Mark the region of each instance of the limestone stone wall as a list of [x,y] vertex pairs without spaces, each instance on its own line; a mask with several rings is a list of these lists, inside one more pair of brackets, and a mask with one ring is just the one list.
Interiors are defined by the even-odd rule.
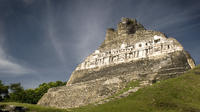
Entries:
[[107,29],[106,34],[105,43],[107,43],[111,41],[117,37],[117,35],[115,30],[116,29],[111,28]]
[[121,46],[117,49],[113,49],[106,51],[100,52],[102,51],[97,50],[92,54],[88,57],[87,57],[85,61],[79,65],[76,69],[77,70],[89,69],[92,68],[105,66],[113,64],[117,64],[127,62],[129,62],[133,60],[137,60],[141,58],[149,58],[162,55],[165,55],[172,52],[179,51],[183,50],[183,47],[174,43],[176,42],[174,41],[161,36],[153,35],[155,36],[151,38],[146,40],[135,43],[134,45],[130,45],[126,43],[121,44]]
[[[133,76],[138,75],[139,79],[147,78],[145,79],[148,80],[153,80],[156,77],[159,75],[159,78],[156,80],[163,79],[164,79],[175,76],[182,73],[187,70],[192,68],[191,67],[187,60],[187,56],[186,56],[184,51],[177,51],[169,53],[166,55],[162,55],[149,58],[143,58],[124,63],[116,64],[111,65],[98,68],[85,69],[81,70],[76,70],[71,74],[73,74],[68,82],[68,85],[82,82],[89,81],[95,79],[97,79],[103,77],[113,77],[118,75],[122,75],[125,77],[129,74]],[[153,79],[149,79],[149,77],[152,75],[153,78],[154,77]],[[153,75],[151,74],[155,74],[157,75]],[[147,77],[145,76],[150,75]]]
[[145,29],[144,26],[137,22],[136,19],[122,18],[120,23],[118,24],[117,29],[117,33],[119,37],[124,37],[128,35],[128,34],[132,34],[136,32],[138,30],[144,30]]

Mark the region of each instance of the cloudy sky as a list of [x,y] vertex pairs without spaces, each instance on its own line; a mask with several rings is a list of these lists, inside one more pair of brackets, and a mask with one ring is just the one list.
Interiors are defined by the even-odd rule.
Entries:
[[65,81],[70,77],[71,73],[80,62],[97,48],[104,39],[106,29],[111,27],[115,28],[121,17],[135,18],[148,29],[161,31],[167,35],[167,36],[176,38],[192,56],[198,65],[200,62],[200,0],[0,0],[0,79],[6,84],[18,82],[21,82],[25,88],[33,88],[44,82],[55,81],[60,80]]

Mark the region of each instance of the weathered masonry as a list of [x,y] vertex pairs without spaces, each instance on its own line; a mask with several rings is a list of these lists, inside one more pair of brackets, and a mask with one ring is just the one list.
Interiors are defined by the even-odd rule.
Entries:
[[128,62],[133,60],[137,60],[143,58],[152,58],[155,56],[161,56],[166,54],[167,53],[176,52],[174,51],[179,51],[183,50],[183,47],[179,46],[178,47],[175,43],[174,45],[174,40],[168,39],[164,37],[155,35],[154,37],[153,37],[149,40],[142,41],[137,43],[134,45],[129,45],[125,43],[121,44],[121,46],[117,49],[113,49],[108,51],[100,52],[100,50],[96,50],[95,52],[85,59],[85,60],[76,70],[88,69],[98,67],[100,67],[112,64],[117,64],[125,62]]

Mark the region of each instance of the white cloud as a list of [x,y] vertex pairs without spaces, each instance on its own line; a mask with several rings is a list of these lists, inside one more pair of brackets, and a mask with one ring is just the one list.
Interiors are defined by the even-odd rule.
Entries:
[[28,5],[32,4],[34,1],[35,0],[23,0],[24,3]]
[[46,1],[47,5],[47,21],[48,27],[47,31],[48,35],[47,37],[49,38],[57,54],[61,62],[62,62],[64,65],[65,59],[62,48],[60,44],[62,43],[58,42],[60,41],[56,39],[56,34],[53,24],[54,26],[53,21],[54,23],[52,15],[51,11],[52,13],[51,7],[51,3],[50,1]]
[[29,69],[25,67],[24,67],[17,63],[8,59],[7,57],[8,57],[0,45],[0,73],[5,73],[10,74],[21,75],[33,72],[34,71]]

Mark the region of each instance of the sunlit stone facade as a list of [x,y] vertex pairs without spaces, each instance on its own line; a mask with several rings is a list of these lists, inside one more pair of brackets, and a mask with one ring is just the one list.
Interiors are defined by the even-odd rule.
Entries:
[[172,52],[177,51],[183,50],[184,49],[180,46],[175,46],[177,45],[173,43],[174,41],[169,39],[165,37],[155,35],[155,36],[148,40],[142,41],[137,43],[133,45],[129,45],[126,43],[121,44],[118,49],[112,49],[108,51],[101,52],[98,50],[97,50],[92,54],[85,59],[77,68],[76,70],[88,69],[93,68],[107,66],[105,65],[119,64],[124,62],[128,62],[144,58],[148,58],[160,56],[165,55]]

